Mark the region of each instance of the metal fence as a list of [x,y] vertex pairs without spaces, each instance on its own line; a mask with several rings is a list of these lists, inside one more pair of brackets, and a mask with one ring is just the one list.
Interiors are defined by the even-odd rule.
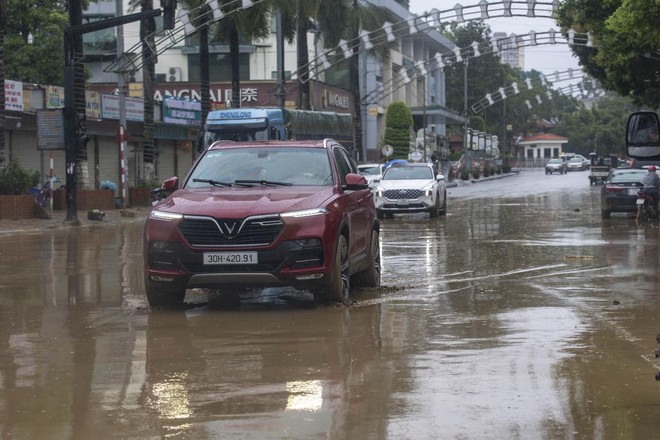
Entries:
[[522,169],[531,168],[544,168],[546,163],[550,159],[544,158],[512,158],[508,161],[512,168]]

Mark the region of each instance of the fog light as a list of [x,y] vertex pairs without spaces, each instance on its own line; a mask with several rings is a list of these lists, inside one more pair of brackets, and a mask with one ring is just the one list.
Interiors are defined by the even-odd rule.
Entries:
[[175,278],[171,277],[167,277],[155,275],[153,275],[149,277],[152,281],[163,282],[173,282]]
[[155,250],[166,250],[169,246],[169,242],[165,241],[154,241],[150,242],[150,249]]
[[302,247],[320,247],[321,245],[321,240],[318,238],[311,238],[307,239],[301,239],[293,240]]
[[322,278],[324,274],[320,273],[315,273],[317,274],[312,274],[296,275],[296,279],[300,281],[311,280],[317,280]]

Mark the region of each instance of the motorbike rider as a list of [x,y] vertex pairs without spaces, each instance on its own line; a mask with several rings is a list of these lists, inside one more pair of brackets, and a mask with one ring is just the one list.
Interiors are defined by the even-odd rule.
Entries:
[[657,213],[658,195],[658,189],[660,185],[660,178],[656,172],[656,167],[653,165],[649,165],[647,174],[644,177],[642,181],[643,185],[643,191],[647,194],[651,196],[653,200],[653,207]]

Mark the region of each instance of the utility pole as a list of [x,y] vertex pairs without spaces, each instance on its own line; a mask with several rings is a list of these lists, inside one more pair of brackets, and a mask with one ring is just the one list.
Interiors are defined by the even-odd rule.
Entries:
[[468,145],[468,126],[469,122],[468,115],[468,62],[466,58],[464,61],[464,111],[466,119],[464,123],[464,156],[466,160],[466,169],[469,177],[471,165],[470,161]]
[[152,17],[158,16],[162,14],[161,9],[117,17],[82,25],[82,5],[81,0],[69,0],[69,27],[64,29],[64,79],[65,93],[63,115],[63,123],[65,150],[67,221],[77,225],[79,221],[77,217],[77,153],[86,146],[87,139],[85,121],[84,68],[83,63],[82,36],[87,33],[93,32]]
[[[121,206],[124,210],[128,205],[128,178],[127,155],[127,142],[128,136],[127,132],[126,111],[126,94],[125,73],[122,68],[118,73],[117,77],[118,87],[119,115],[119,134],[120,152],[119,156],[120,168],[120,184]],[[124,39],[123,26],[119,25],[116,30],[117,36],[117,58],[124,57]],[[122,0],[116,0],[116,17],[123,17],[123,4]]]
[[66,221],[79,225],[77,215],[77,153],[82,146],[77,136],[81,130],[80,123],[75,101],[77,91],[75,77],[77,64],[81,62],[82,54],[82,34],[72,30],[82,24],[82,7],[81,0],[69,0],[69,27],[64,30],[64,54],[65,60],[64,73],[65,93],[63,127],[64,131],[65,153],[66,194],[67,210]]

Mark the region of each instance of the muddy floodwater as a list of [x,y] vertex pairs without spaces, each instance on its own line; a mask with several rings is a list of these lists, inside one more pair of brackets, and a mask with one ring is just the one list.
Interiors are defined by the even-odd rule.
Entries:
[[381,224],[382,287],[354,292],[351,304],[315,308],[308,293],[276,288],[248,291],[235,310],[209,305],[203,291],[188,290],[185,311],[151,311],[144,295],[140,223],[19,233],[0,233],[0,439],[643,439],[660,438],[660,383],[654,379],[658,368],[656,335],[660,333],[659,230],[657,223],[638,224],[629,215],[600,216],[600,186],[589,186],[587,171],[547,176],[541,171],[525,171],[517,176],[449,188],[448,216],[433,220],[422,214],[398,216]]

